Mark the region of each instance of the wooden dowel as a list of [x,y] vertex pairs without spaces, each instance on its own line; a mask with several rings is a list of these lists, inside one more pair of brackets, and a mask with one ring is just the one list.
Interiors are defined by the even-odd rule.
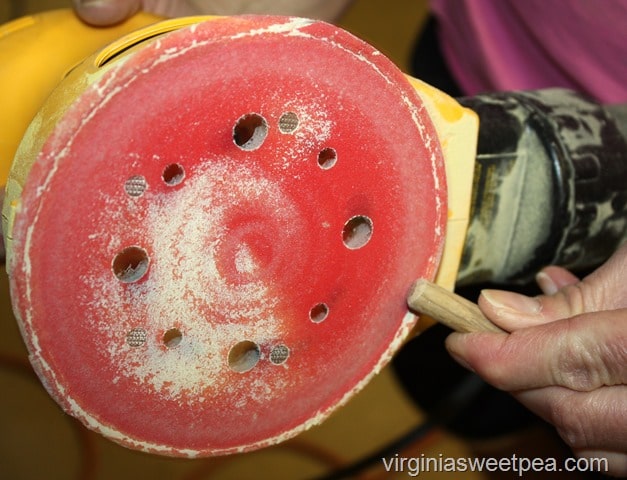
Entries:
[[411,310],[427,315],[435,320],[448,326],[456,331],[465,333],[476,332],[506,332],[494,324],[484,316],[477,305],[456,294],[426,280],[422,279],[415,283],[408,297],[408,304]]

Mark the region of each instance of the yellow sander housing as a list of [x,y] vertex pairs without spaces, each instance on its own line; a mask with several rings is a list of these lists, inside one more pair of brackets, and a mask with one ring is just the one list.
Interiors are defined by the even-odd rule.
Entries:
[[168,455],[194,457],[241,452],[278,443],[320,422],[362,388],[389,360],[416,327],[418,317],[407,307],[407,296],[416,278],[434,281],[446,289],[478,281],[522,282],[548,263],[587,269],[603,261],[624,239],[627,223],[627,151],[624,106],[606,108],[565,90],[495,93],[457,100],[403,73],[371,46],[335,26],[308,19],[272,16],[198,17],[164,20],[141,14],[116,27],[101,29],[84,26],[71,11],[55,11],[14,21],[0,28],[0,80],[3,108],[0,117],[0,181],[6,188],[2,223],[13,307],[35,371],[58,405],[92,429],[128,447]]

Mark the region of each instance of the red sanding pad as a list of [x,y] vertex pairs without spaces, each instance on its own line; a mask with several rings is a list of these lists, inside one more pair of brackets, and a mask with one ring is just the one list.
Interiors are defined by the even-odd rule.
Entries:
[[15,222],[11,276],[14,304],[35,367],[46,387],[63,408],[89,427],[126,446],[168,455],[199,456],[239,452],[277,443],[317,423],[358,390],[387,362],[416,322],[406,309],[406,292],[417,277],[434,277],[442,249],[446,215],[446,190],[443,162],[435,131],[417,94],[391,62],[370,46],[334,26],[300,19],[255,16],[215,19],[164,36],[123,59],[85,90],[49,136],[28,178]]

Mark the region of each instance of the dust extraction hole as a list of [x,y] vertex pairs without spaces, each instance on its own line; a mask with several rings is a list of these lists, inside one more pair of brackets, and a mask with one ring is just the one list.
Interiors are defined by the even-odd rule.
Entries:
[[294,132],[298,128],[299,124],[299,120],[297,115],[293,112],[287,112],[282,114],[279,120],[278,124],[280,132],[284,134],[289,134]]
[[144,176],[139,175],[135,175],[128,178],[125,183],[124,188],[126,193],[131,197],[138,197],[142,195],[147,188],[147,182]]
[[228,363],[230,368],[235,372],[242,373],[249,371],[257,364],[260,358],[261,354],[259,346],[255,343],[250,341],[242,341],[233,346],[229,352],[228,357]]
[[142,345],[146,342],[147,336],[146,331],[142,328],[134,328],[128,332],[126,339],[128,345],[132,347],[138,347]]
[[149,264],[149,257],[147,252],[143,248],[136,246],[132,246],[124,249],[116,255],[112,263],[112,268],[113,272],[120,282],[131,283],[136,282],[144,276],[148,270]]
[[166,185],[170,186],[174,186],[180,184],[183,180],[185,176],[185,172],[183,167],[179,164],[169,164],[171,165],[166,166],[162,174],[162,178]]
[[251,113],[243,116],[237,121],[233,129],[233,139],[236,145],[240,148],[247,151],[255,150],[261,146],[268,134],[268,125],[266,121],[261,115],[255,113]]
[[331,148],[325,148],[319,152],[318,157],[318,164],[322,169],[327,170],[331,168],[336,164],[337,160],[337,153],[335,149]]
[[286,362],[290,354],[290,349],[285,345],[281,345],[274,346],[270,353],[270,362],[275,365],[280,365]]
[[165,332],[162,339],[164,344],[167,348],[173,348],[177,346],[181,343],[183,336],[181,332],[178,328],[171,328]]
[[351,218],[345,224],[342,232],[342,236],[344,244],[347,248],[352,250],[361,248],[369,242],[372,236],[373,228],[373,221],[367,216],[360,215]]
[[327,317],[329,313],[329,307],[324,303],[320,303],[311,308],[309,315],[311,321],[315,323],[320,323],[324,321]]

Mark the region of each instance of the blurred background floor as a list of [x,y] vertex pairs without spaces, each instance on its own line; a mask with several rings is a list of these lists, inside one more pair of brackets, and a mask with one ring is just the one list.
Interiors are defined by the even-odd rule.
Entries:
[[[358,395],[323,424],[282,445],[257,452],[207,460],[180,460],[147,455],[122,448],[87,430],[62,412],[48,396],[30,369],[27,354],[11,311],[7,277],[0,274],[0,428],[0,480],[38,479],[55,480],[77,479],[90,480],[149,478],[153,480],[168,479],[192,480],[205,479],[297,479],[314,478],[367,455],[413,428],[424,420],[424,415],[403,392],[390,369],[386,369]],[[356,0],[340,21],[340,25],[372,44],[388,56],[404,71],[408,71],[410,53],[414,42],[428,14],[427,0]],[[402,455],[418,457],[475,457],[479,455],[510,456],[514,453],[534,456],[534,446],[547,444],[547,430],[533,425],[522,434],[480,442],[469,442],[450,433],[436,430],[404,450]],[[0,22],[4,23],[14,16],[67,7],[71,0],[30,0],[18,1],[0,0]],[[408,478],[408,472],[385,473],[381,460],[363,478]],[[464,472],[465,479],[516,478],[515,474]],[[420,478],[460,478],[458,473],[421,472]],[[544,449],[541,456],[546,457],[552,451]],[[541,478],[545,476],[528,474],[527,478]]]

